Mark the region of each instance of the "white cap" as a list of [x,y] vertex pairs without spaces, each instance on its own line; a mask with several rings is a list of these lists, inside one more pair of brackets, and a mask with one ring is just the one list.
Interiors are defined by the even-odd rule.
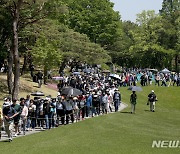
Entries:
[[78,100],[78,98],[76,97],[74,97],[73,100]]
[[154,90],[150,91],[153,93],[154,93]]

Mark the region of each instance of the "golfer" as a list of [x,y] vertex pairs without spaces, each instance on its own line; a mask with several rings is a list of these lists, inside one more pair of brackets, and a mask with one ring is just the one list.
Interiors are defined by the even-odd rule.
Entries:
[[148,96],[148,100],[150,104],[150,111],[155,112],[155,106],[157,99],[156,95],[155,94],[153,89],[150,94]]

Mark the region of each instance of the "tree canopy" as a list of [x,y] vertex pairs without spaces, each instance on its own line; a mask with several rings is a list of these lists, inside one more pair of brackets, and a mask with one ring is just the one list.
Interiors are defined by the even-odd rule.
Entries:
[[26,57],[30,55],[31,59],[31,62],[44,69],[45,74],[50,69],[56,67],[62,71],[66,64],[70,60],[75,60],[88,63],[89,64],[105,64],[112,61],[114,63],[121,66],[132,67],[144,67],[161,68],[166,67],[174,70],[179,71],[180,43],[180,5],[179,0],[163,0],[162,7],[158,15],[153,10],[143,11],[137,15],[136,23],[128,21],[122,22],[119,12],[114,11],[113,8],[114,4],[108,0],[22,0],[0,0],[0,60],[2,61],[7,58],[8,64],[8,72],[7,72],[9,92],[13,98],[17,98],[19,91],[20,61],[23,54],[24,56],[24,60],[23,69],[27,63]]

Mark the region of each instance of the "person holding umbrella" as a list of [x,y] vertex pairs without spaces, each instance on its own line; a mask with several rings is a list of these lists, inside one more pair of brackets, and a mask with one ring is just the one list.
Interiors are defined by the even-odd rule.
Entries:
[[74,123],[74,119],[73,106],[74,108],[73,103],[73,97],[71,96],[67,96],[65,100],[65,104],[66,114],[66,124],[69,124],[69,115],[71,118],[71,122]]
[[131,114],[134,113],[135,113],[135,107],[137,103],[136,100],[137,100],[137,96],[135,91],[132,91],[132,94],[130,96],[131,110]]

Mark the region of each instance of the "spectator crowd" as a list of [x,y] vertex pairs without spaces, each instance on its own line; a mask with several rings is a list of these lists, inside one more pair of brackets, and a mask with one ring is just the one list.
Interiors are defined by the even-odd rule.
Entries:
[[[148,70],[132,69],[125,70],[119,75],[114,75],[107,73],[100,73],[96,70],[89,69],[89,71],[85,73],[82,73],[75,70],[74,71],[71,76],[64,76],[61,78],[59,78],[59,83],[57,84],[58,90],[57,97],[54,98],[50,95],[45,97],[38,96],[34,96],[33,100],[29,94],[26,98],[20,98],[20,100],[12,100],[8,97],[4,99],[2,110],[0,111],[1,119],[0,124],[3,125],[8,135],[10,141],[12,141],[13,132],[12,134],[13,127],[15,131],[14,135],[15,137],[22,133],[25,135],[27,131],[33,131],[37,126],[41,129],[50,129],[61,125],[65,125],[79,121],[88,118],[105,114],[112,112],[117,112],[121,103],[121,94],[118,87],[127,86],[136,86],[138,80],[140,80],[141,86],[145,86],[152,85],[152,81],[155,81],[155,85],[160,86],[173,86],[175,85],[180,86],[180,75],[176,73],[173,74],[169,73],[164,73],[158,72],[154,73]],[[134,90],[130,97],[130,101],[132,105],[132,112],[130,113],[135,113],[135,108],[137,96]],[[155,108],[156,97],[153,90],[152,93],[148,95],[149,99],[153,96],[154,98],[150,102],[150,110],[154,112]],[[41,87],[43,76],[42,72],[39,72],[37,77],[40,77],[36,80],[38,81],[39,87]],[[63,91],[67,91],[66,87],[71,91],[76,90],[81,92],[79,94],[69,93],[64,94]],[[2,115],[4,119],[2,123]]]

